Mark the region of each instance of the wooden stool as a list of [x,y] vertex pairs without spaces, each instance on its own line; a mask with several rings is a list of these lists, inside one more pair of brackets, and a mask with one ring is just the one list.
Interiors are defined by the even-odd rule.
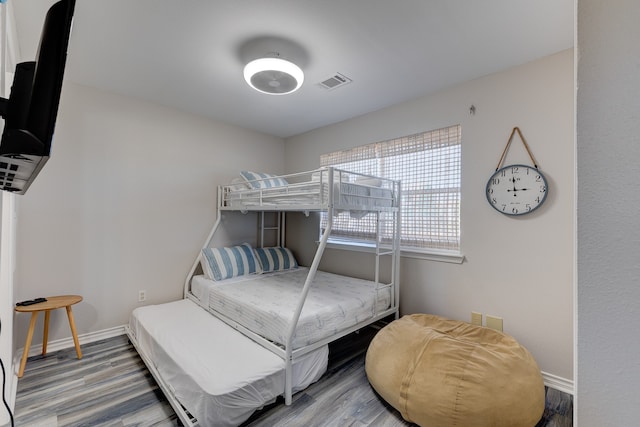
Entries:
[[26,306],[16,306],[15,312],[31,313],[30,323],[25,345],[19,369],[18,378],[23,376],[34,331],[36,322],[38,315],[41,311],[45,311],[45,316],[42,349],[42,355],[46,355],[48,336],[48,330],[50,315],[50,311],[56,309],[64,307],[66,308],[68,318],[73,338],[78,359],[82,359],[82,354],[79,343],[71,307],[72,305],[82,301],[82,297],[77,295],[67,295],[63,296],[58,296],[48,297],[46,302],[39,303]]

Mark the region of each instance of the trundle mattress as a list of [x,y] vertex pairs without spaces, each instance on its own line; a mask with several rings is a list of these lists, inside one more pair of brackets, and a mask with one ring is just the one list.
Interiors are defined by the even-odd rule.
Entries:
[[[284,371],[285,365],[281,358],[253,341],[218,319],[190,300],[186,299],[164,304],[140,307],[133,311],[130,321],[130,332],[139,351],[152,363],[164,382],[178,402],[198,420],[200,426],[233,426],[241,424],[256,410],[283,394],[285,379]],[[324,346],[294,361],[292,381],[294,391],[303,389],[316,380],[327,370],[328,348]]]

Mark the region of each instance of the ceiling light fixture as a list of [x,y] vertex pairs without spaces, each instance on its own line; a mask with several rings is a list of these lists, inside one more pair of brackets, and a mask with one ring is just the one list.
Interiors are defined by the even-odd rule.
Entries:
[[267,57],[254,60],[248,63],[244,69],[244,77],[246,81],[251,87],[260,92],[273,95],[282,95],[291,93],[299,89],[304,80],[304,74],[300,67],[289,61],[276,57]]

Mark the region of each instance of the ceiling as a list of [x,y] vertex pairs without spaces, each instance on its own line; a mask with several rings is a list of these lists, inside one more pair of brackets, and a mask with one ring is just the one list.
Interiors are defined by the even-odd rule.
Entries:
[[[573,47],[574,41],[574,0],[181,0],[77,0],[73,32],[70,43],[65,78],[69,81],[139,98],[279,137],[285,138],[435,92],[445,88]],[[277,96],[262,94],[250,88],[243,80],[243,66],[253,57],[272,52],[299,64],[305,73],[305,82],[301,89],[290,95]],[[44,15],[54,0],[10,0],[14,6],[21,60],[34,60]],[[318,83],[339,72],[354,81],[331,91],[321,87]]]

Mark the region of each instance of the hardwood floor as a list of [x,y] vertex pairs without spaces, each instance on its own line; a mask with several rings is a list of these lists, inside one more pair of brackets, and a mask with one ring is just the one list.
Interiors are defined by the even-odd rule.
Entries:
[[[126,336],[121,336],[81,346],[84,358],[77,361],[74,347],[49,354],[45,357],[37,356],[29,358],[24,377],[19,380],[15,409],[15,425],[34,427],[79,426],[180,426],[180,422]],[[292,405],[287,408],[281,400],[255,413],[242,427],[273,426],[404,426],[411,425],[402,419],[399,413],[376,395],[368,383],[364,370],[364,357],[367,344],[376,330],[368,329],[359,334],[344,338],[331,346],[329,368],[321,380],[295,395]],[[571,427],[572,397],[550,388],[547,392],[547,406],[543,418],[535,427]]]
[[378,330],[373,328],[367,328],[358,334],[354,334],[337,341],[330,346],[329,367],[322,379],[301,392],[295,395],[291,406],[286,407],[281,399],[273,405],[255,413],[242,427],[305,426],[341,427],[346,426],[383,426],[388,427],[413,425],[403,420],[399,412],[377,396],[369,384],[364,369],[364,361],[367,345]]
[[15,425],[32,427],[77,426],[131,426],[178,425],[176,416],[128,339],[125,335],[81,346],[84,358],[77,360],[74,347],[49,354],[45,357],[35,356],[28,359],[24,376],[18,382],[15,410]]

